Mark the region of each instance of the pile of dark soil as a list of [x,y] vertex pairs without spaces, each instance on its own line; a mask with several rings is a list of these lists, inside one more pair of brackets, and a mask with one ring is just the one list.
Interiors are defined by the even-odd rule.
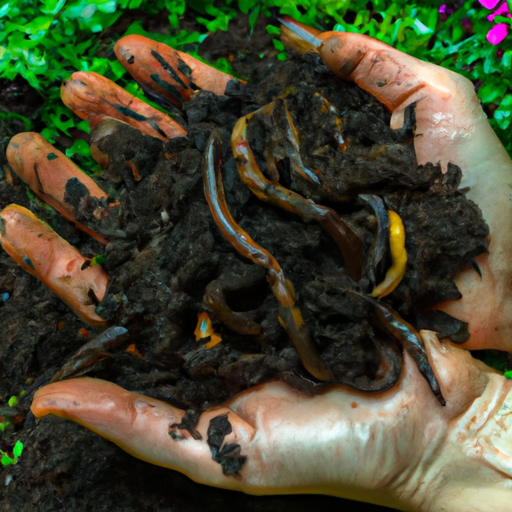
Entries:
[[[28,207],[87,256],[105,255],[104,267],[110,277],[107,295],[96,311],[111,323],[128,329],[116,349],[87,368],[87,373],[183,408],[203,409],[255,384],[278,378],[310,393],[322,387],[306,372],[278,319],[277,302],[269,287],[264,270],[238,255],[216,227],[204,196],[201,163],[208,138],[214,127],[222,130],[224,142],[223,181],[230,210],[241,227],[276,258],[295,287],[298,303],[321,355],[340,383],[377,391],[376,376],[380,374],[379,350],[398,352],[397,344],[372,321],[372,305],[346,290],[369,294],[389,266],[389,256],[375,266],[371,247],[379,229],[375,211],[360,195],[378,196],[404,220],[409,261],[402,283],[385,301],[416,326],[419,314],[439,301],[460,298],[451,276],[486,249],[487,228],[477,207],[457,191],[461,171],[453,164],[445,175],[436,164],[418,168],[412,146],[414,110],[402,130],[389,129],[389,113],[378,102],[352,84],[341,82],[313,55],[292,55],[284,64],[270,54],[271,42],[262,24],[250,40],[242,19],[228,33],[211,35],[203,45],[202,54],[211,60],[237,52],[232,66],[249,85],[231,87],[223,98],[202,90],[176,116],[188,130],[188,137],[164,143],[123,124],[93,135],[98,148],[110,161],[98,182],[118,206],[98,228],[110,241],[106,247],[84,235],[35,198],[28,199],[24,184],[10,173],[0,175],[0,209],[13,202]],[[58,298],[1,252],[0,257],[0,394],[5,399],[27,389],[18,407],[18,435],[27,447],[19,464],[4,470],[5,485],[0,485],[0,510],[87,510],[160,511],[225,510],[225,499],[248,510],[291,510],[339,506],[340,501],[327,498],[256,498],[200,487],[184,477],[140,462],[72,423],[47,418],[38,426],[28,410],[33,393],[53,376],[73,353],[98,333],[86,328]],[[316,222],[305,224],[300,218],[257,199],[241,182],[228,142],[236,120],[279,97],[284,97],[300,137],[301,156],[305,166],[318,173],[321,185],[308,184],[291,173],[288,159],[278,162],[281,184],[334,210],[359,233],[364,245],[364,275],[357,284],[350,276],[337,246]],[[266,147],[279,144],[279,133],[256,115],[249,124],[249,141],[264,172]],[[193,336],[199,313],[207,311],[223,341],[209,350]],[[212,301],[243,322],[221,322],[213,312]],[[461,323],[452,320],[443,326],[444,335],[461,334]],[[436,316],[421,315],[421,327],[440,328]],[[398,375],[389,375],[388,386]],[[88,211],[79,212],[86,222]]]

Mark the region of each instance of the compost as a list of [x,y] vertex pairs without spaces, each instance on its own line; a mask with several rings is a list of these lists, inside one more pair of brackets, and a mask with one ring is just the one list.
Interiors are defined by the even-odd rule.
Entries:
[[[414,326],[434,329],[460,343],[469,336],[463,323],[437,312],[426,313],[436,303],[461,297],[452,279],[455,273],[487,249],[488,229],[477,206],[457,190],[462,175],[454,162],[443,175],[436,162],[419,168],[413,150],[414,107],[408,110],[404,127],[396,132],[389,128],[390,113],[367,93],[335,77],[314,54],[292,55],[284,62],[279,62],[261,23],[250,38],[242,17],[228,34],[209,35],[199,52],[207,59],[233,56],[233,68],[248,85],[231,84],[223,98],[202,90],[180,111],[171,112],[186,128],[189,136],[164,143],[127,126],[115,124],[92,139],[108,164],[97,182],[119,206],[96,228],[110,241],[107,247],[91,239],[27,192],[24,184],[8,169],[3,150],[0,177],[0,209],[13,202],[29,208],[87,256],[104,255],[103,265],[110,277],[108,292],[96,311],[112,324],[126,328],[113,345],[97,351],[83,372],[197,413],[253,385],[278,378],[310,394],[326,386],[307,373],[278,318],[278,305],[267,281],[265,270],[237,253],[215,225],[203,191],[202,159],[211,132],[217,128],[223,141],[222,175],[228,206],[235,220],[255,241],[275,257],[294,286],[300,308],[317,349],[338,382],[374,393],[392,385],[399,375],[401,347],[372,318],[373,305],[357,294],[369,294],[392,263],[387,249],[381,259],[375,258],[375,240],[380,230],[374,198],[401,216],[406,230],[407,270],[400,284],[384,301]],[[28,409],[33,392],[51,379],[80,347],[101,333],[84,325],[57,297],[0,252],[0,394],[4,400],[26,389],[11,422],[26,447],[21,462],[2,471],[6,482],[0,482],[0,510],[49,511],[143,510],[162,511],[225,510],[225,499],[247,510],[295,510],[313,506],[334,507],[341,501],[315,497],[255,498],[198,486],[185,477],[138,461],[74,424],[51,418],[38,425]],[[351,275],[337,245],[316,222],[304,223],[299,217],[258,199],[241,182],[230,147],[230,134],[236,120],[279,98],[284,101],[299,135],[301,162],[319,177],[319,184],[298,178],[290,169],[289,158],[278,159],[276,168],[281,185],[334,210],[358,233],[363,243],[363,275],[357,283]],[[279,153],[284,113],[275,111],[274,122],[256,114],[248,124],[248,139],[261,170],[268,175],[268,147]],[[200,313],[207,312],[222,341],[211,349],[193,336]],[[79,186],[69,185],[68,197],[81,222],[92,222]],[[382,367],[382,354],[398,363],[391,370]],[[4,125],[1,138],[12,136],[19,127]],[[8,449],[9,435],[0,442]]]

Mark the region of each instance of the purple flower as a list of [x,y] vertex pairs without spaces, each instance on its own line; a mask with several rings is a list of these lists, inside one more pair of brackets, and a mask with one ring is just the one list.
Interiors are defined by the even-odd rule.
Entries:
[[448,15],[449,15],[453,14],[454,10],[450,8],[446,5],[448,4],[442,4],[439,8],[438,12],[440,13],[441,17],[441,21],[446,21]]

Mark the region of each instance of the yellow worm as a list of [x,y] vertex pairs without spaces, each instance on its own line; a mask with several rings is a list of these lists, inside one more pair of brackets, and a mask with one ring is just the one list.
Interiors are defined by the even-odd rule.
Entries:
[[383,281],[375,287],[372,293],[372,297],[381,298],[391,293],[397,286],[404,276],[407,262],[407,253],[405,247],[405,229],[402,221],[399,215],[395,211],[388,210],[389,220],[389,239],[391,251],[392,263],[391,267],[389,268]]

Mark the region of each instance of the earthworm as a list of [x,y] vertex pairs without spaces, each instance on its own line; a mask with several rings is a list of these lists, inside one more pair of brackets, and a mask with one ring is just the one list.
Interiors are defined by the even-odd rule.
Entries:
[[304,323],[300,309],[295,304],[295,293],[292,283],[285,277],[284,273],[276,259],[266,250],[254,242],[248,233],[243,230],[234,220],[227,206],[224,193],[221,172],[221,140],[219,134],[214,131],[207,144],[203,165],[203,173],[205,194],[214,220],[225,238],[242,255],[266,269],[268,282],[279,303],[279,320],[290,336],[305,368],[314,376],[320,380],[325,381],[333,380],[332,373],[325,366],[314,346],[309,331]]
[[378,301],[370,297],[348,289],[348,292],[359,296],[365,300],[373,304],[375,308],[374,316],[379,326],[394,337],[410,355],[416,363],[421,373],[429,384],[434,394],[442,405],[446,403],[444,399],[438,382],[428,359],[424,344],[420,335],[412,325],[407,322],[395,311],[388,305],[381,301]]
[[[226,299],[226,292],[232,291],[241,288],[243,289],[244,285],[250,286],[256,282],[254,273],[241,278],[234,282],[229,280],[225,281],[221,277],[209,283],[206,288],[203,300],[208,306],[208,307],[222,323],[230,329],[240,334],[253,335],[261,334],[262,327],[251,318],[254,312],[243,312],[233,311],[228,305]],[[256,276],[257,280],[260,277]]]
[[383,200],[379,196],[368,194],[360,194],[359,197],[370,205],[374,211],[377,221],[377,233],[373,240],[372,245],[368,253],[369,254],[367,263],[368,273],[372,283],[375,284],[375,275],[378,266],[384,257],[389,239],[389,216]]
[[389,242],[391,251],[392,265],[388,270],[383,281],[378,285],[375,288],[372,292],[373,297],[381,298],[391,293],[399,284],[405,273],[407,261],[407,253],[405,247],[405,229],[402,221],[399,215],[392,210],[388,210],[389,222]]
[[247,139],[247,122],[257,111],[267,116],[274,104],[269,104],[261,109],[239,119],[233,130],[231,140],[232,148],[241,180],[258,198],[281,208],[286,211],[298,214],[306,223],[315,220],[327,232],[339,247],[350,275],[356,282],[360,280],[363,269],[363,254],[362,241],[355,231],[330,208],[318,204],[282,186],[278,182],[268,180],[259,169]]
[[52,383],[72,377],[77,377],[83,375],[86,369],[94,363],[109,357],[107,350],[113,349],[120,345],[124,340],[123,335],[127,333],[127,329],[121,326],[113,326],[108,328],[90,341],[83,345],[73,356],[69,358],[61,369],[54,375],[50,381]]

